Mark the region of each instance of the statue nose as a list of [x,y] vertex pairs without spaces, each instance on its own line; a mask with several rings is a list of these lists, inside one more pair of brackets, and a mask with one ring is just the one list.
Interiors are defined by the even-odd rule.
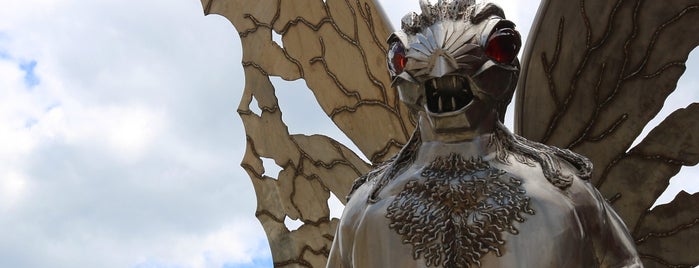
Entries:
[[435,77],[441,77],[457,70],[454,60],[445,55],[434,55],[433,60],[432,68],[430,72],[430,76]]

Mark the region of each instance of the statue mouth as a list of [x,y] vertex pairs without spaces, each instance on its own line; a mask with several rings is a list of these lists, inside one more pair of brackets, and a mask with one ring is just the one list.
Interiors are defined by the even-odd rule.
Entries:
[[453,75],[430,79],[425,82],[425,89],[427,105],[428,110],[433,113],[446,113],[459,110],[467,106],[474,98],[469,81],[465,77]]

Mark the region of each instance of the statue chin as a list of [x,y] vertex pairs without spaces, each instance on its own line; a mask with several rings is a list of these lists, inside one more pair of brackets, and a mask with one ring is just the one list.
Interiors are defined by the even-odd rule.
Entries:
[[498,121],[496,110],[485,108],[486,104],[478,100],[474,100],[466,106],[456,111],[441,113],[434,113],[426,109],[420,113],[422,118],[419,127],[425,140],[438,140],[446,142],[450,142],[470,140],[477,136],[493,132],[494,128]]
[[476,121],[479,118],[470,118],[466,112],[469,106],[466,106],[456,111],[441,113],[433,113],[426,109],[426,114],[429,121],[431,127],[434,132],[439,133],[459,133],[466,132],[472,130],[474,125],[478,125]]

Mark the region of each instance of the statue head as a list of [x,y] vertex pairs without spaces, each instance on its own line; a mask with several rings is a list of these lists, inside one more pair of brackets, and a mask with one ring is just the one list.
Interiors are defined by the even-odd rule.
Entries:
[[397,87],[401,100],[412,109],[420,112],[427,117],[432,128],[439,133],[456,133],[490,128],[503,119],[506,108],[512,98],[519,73],[519,63],[517,55],[521,46],[521,39],[512,22],[505,19],[503,9],[493,4],[475,4],[475,0],[440,0],[434,5],[428,0],[420,0],[422,14],[410,13],[402,18],[402,30],[394,33],[389,38],[388,66],[392,77],[392,85]]

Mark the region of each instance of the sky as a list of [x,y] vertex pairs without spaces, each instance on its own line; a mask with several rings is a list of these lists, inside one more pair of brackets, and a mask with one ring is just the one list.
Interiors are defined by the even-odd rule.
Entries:
[[[216,15],[204,16],[199,0],[158,0],[136,1],[110,0],[81,1],[73,0],[0,0],[0,164],[0,267],[217,267],[233,268],[271,267],[271,258],[264,232],[254,216],[255,198],[251,182],[239,164],[245,148],[243,125],[236,112],[244,82],[238,33],[225,18]],[[312,95],[283,95],[281,102],[291,132],[309,134],[321,133],[344,139],[317,107],[307,107]],[[528,32],[538,1],[497,1],[524,34]],[[699,99],[694,89],[699,85],[698,78],[685,75],[661,115]],[[383,0],[382,4],[395,28],[407,11],[419,11],[417,1]],[[671,189],[663,198],[668,201],[680,189],[697,192],[699,184],[689,182],[699,170],[686,167],[679,178],[672,181]],[[699,71],[699,56],[691,55],[687,74]],[[283,82],[277,78],[278,90],[288,87],[303,87],[303,82]],[[300,117],[314,112],[316,120]]]

